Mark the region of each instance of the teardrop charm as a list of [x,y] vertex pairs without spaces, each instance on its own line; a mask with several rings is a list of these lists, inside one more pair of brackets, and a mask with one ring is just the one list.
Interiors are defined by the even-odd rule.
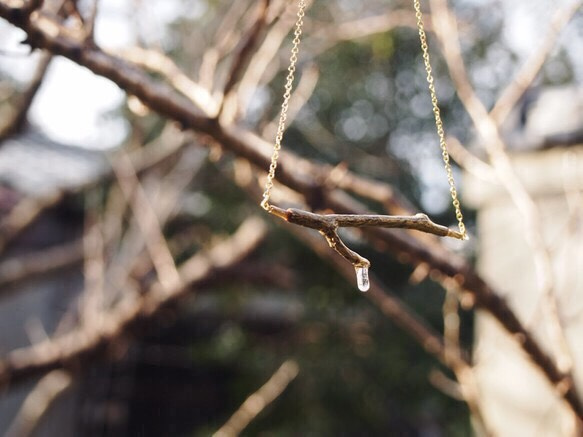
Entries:
[[356,270],[357,283],[358,287],[361,292],[366,292],[370,287],[369,277],[368,272],[368,268],[366,267],[357,267]]

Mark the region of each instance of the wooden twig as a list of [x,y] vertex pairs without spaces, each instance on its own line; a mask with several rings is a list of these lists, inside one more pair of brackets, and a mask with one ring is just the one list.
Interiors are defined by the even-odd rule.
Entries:
[[46,416],[54,402],[72,386],[73,380],[68,372],[61,370],[54,370],[43,377],[26,397],[20,409],[14,418],[12,423],[6,432],[5,437],[22,437],[35,435],[35,431],[38,427],[43,417]]
[[292,208],[286,210],[272,205],[269,212],[293,224],[317,230],[325,237],[331,247],[357,268],[370,268],[370,262],[346,246],[338,234],[338,229],[344,227],[374,227],[408,229],[416,230],[440,236],[464,239],[464,235],[458,232],[432,222],[427,215],[421,213],[411,216],[367,215],[339,214],[318,214],[298,209]]
[[42,213],[60,202],[65,196],[65,192],[55,190],[41,198],[36,198],[26,197],[20,200],[12,209],[5,218],[0,221],[0,254],[3,253],[7,246],[26,229],[35,222]]
[[[311,47],[311,53],[315,57],[330,49],[338,44],[342,42],[369,37],[375,34],[388,33],[394,29],[402,27],[416,28],[416,20],[415,15],[410,9],[394,9],[385,13],[356,19],[341,23],[335,23],[331,25],[327,23],[318,23],[314,27],[314,31],[310,31],[310,37],[306,39],[306,46]],[[425,28],[431,30],[431,23],[429,20]]]
[[[467,354],[462,351],[451,356],[449,360],[446,359],[445,342],[443,336],[425,321],[415,310],[410,307],[380,281],[371,275],[370,282],[370,290],[364,296],[372,302],[384,316],[388,317],[400,328],[409,335],[428,353],[432,355],[443,364],[450,368],[455,367],[470,366],[465,357]],[[291,232],[316,253],[320,258],[329,263],[343,276],[348,280],[352,280],[354,274],[352,268],[326,248],[321,239],[317,238],[304,227],[292,227]]]
[[[316,64],[310,64],[304,67],[298,85],[292,93],[289,104],[287,115],[287,123],[291,124],[312,95],[316,87],[319,77],[319,70]],[[262,136],[265,138],[274,138],[277,132],[277,121],[278,117],[273,120],[262,129]],[[246,107],[248,102],[244,101],[242,96],[239,98],[242,102],[242,107]]]
[[138,46],[117,51],[117,55],[134,64],[161,75],[178,91],[195,103],[200,110],[210,117],[216,117],[218,112],[218,104],[209,91],[198,83],[190,79],[176,64],[173,60],[161,52],[153,49],[142,48]]
[[453,371],[459,384],[459,391],[462,398],[467,404],[475,427],[480,431],[478,435],[486,437],[492,435],[488,427],[481,408],[478,384],[476,380],[474,368],[470,365],[462,360],[460,355],[461,351],[459,339],[460,333],[459,300],[461,293],[454,281],[448,279],[444,281],[444,287],[446,292],[442,309],[444,329],[444,337],[445,359],[447,363],[453,363],[450,367]]
[[247,398],[240,407],[219,430],[214,433],[212,437],[231,437],[238,436],[249,424],[255,417],[259,414],[271,403],[279,397],[291,382],[295,379],[299,372],[299,366],[294,360],[288,360],[283,363],[262,387]]
[[548,31],[540,44],[533,44],[535,50],[527,60],[513,80],[503,91],[490,112],[491,116],[499,126],[501,125],[535,80],[550,54],[563,30],[583,4],[581,0],[577,0],[558,9],[552,17]]
[[0,297],[6,296],[7,292],[11,290],[11,286],[16,283],[73,266],[81,261],[83,253],[83,245],[80,240],[76,240],[69,243],[65,243],[36,252],[8,259],[0,263]]
[[223,96],[227,96],[234,86],[245,72],[245,66],[250,60],[262,31],[265,27],[267,14],[270,0],[262,0],[259,8],[258,15],[253,25],[249,31],[242,46],[238,52],[229,72],[228,77],[223,89]]
[[88,16],[84,23],[85,27],[85,33],[86,43],[91,44],[95,44],[95,26],[97,18],[98,12],[98,6],[99,0],[93,0],[91,6]]
[[132,163],[125,151],[120,151],[111,162],[119,185],[131,209],[142,234],[146,246],[160,282],[165,289],[170,290],[179,286],[181,282],[180,276],[169,248],[158,217],[136,173]]

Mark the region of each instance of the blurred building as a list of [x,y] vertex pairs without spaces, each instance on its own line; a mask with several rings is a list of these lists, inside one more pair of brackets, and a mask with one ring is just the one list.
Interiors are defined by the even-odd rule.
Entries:
[[[579,394],[583,392],[583,214],[583,89],[570,87],[543,90],[529,95],[521,109],[514,114],[514,122],[504,128],[514,170],[540,211],[540,222],[552,265],[552,285],[570,350],[574,358],[573,371]],[[489,314],[479,311],[476,318],[475,362],[482,407],[486,421],[496,436],[572,436],[572,423],[564,405],[540,371],[531,363],[518,344]],[[534,261],[532,249],[525,236],[529,231],[521,214],[502,185],[467,174],[464,185],[465,204],[477,209],[478,270],[495,290],[502,294],[524,324],[551,356],[557,357],[557,344],[550,329],[545,309],[548,304],[543,295],[541,283],[543,279]]]

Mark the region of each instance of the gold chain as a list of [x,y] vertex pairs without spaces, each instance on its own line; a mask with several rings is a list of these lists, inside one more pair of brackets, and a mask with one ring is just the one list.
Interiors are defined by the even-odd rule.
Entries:
[[[297,20],[295,24],[294,38],[292,44],[290,63],[286,80],[277,131],[261,205],[266,211],[271,211],[272,207],[269,203],[279,157],[291,95],[298,57],[299,48],[306,7],[306,0],[300,0],[298,5]],[[419,0],[414,0],[414,4],[420,41],[430,94],[437,132],[450,190],[451,196],[460,233],[467,239],[467,236],[452,170],[442,121],[431,67],[426,34],[422,18],[422,14]]]
[[430,61],[427,39],[421,11],[420,0],[413,0],[417,23],[418,33],[419,35],[425,68],[427,75],[427,79],[435,122],[444,164],[449,185],[449,189],[451,196],[460,233],[467,239],[467,235],[459,200],[450,162],[450,158],[447,147],[444,130],[439,108]]
[[298,56],[300,42],[300,38],[302,33],[303,19],[305,15],[306,4],[306,0],[300,0],[298,5],[297,20],[295,25],[294,38],[292,42],[292,47],[291,51],[290,64],[288,68],[288,74],[286,78],[285,90],[283,95],[283,99],[273,151],[262,200],[261,205],[265,210],[270,211],[272,206],[269,203],[279,156],[289,105]]

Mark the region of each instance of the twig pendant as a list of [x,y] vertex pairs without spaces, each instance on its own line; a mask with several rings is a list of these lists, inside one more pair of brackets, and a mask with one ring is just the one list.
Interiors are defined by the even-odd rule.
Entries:
[[270,197],[274,182],[287,116],[298,56],[304,16],[307,4],[305,0],[299,0],[290,60],[276,136],[261,205],[266,211],[294,224],[318,230],[332,248],[352,264],[355,269],[358,289],[364,292],[370,288],[369,272],[370,262],[366,259],[346,246],[338,234],[338,227],[376,227],[412,229],[440,236],[445,236],[465,240],[467,236],[450,164],[442,121],[440,115],[430,62],[426,36],[422,19],[419,0],[413,0],[421,46],[435,121],[447,177],[459,227],[459,232],[434,223],[424,213],[413,216],[364,215],[330,214],[318,214],[297,209],[283,209],[270,204]]

